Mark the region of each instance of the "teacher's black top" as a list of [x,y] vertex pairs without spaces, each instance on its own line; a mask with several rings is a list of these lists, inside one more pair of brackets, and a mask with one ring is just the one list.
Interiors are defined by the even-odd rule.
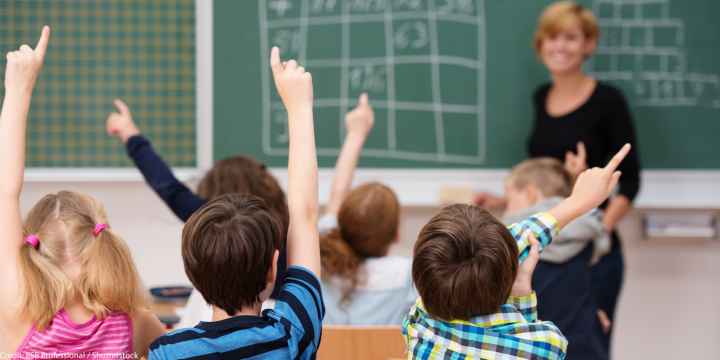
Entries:
[[586,146],[588,167],[602,167],[626,143],[631,143],[633,148],[618,168],[623,173],[619,181],[619,194],[624,195],[631,201],[636,197],[640,186],[640,165],[635,131],[627,102],[619,89],[599,81],[595,89],[587,101],[572,112],[559,117],[550,116],[546,108],[546,100],[551,84],[541,85],[534,94],[535,119],[534,126],[528,141],[528,150],[530,157],[552,157],[564,161],[566,151],[576,151],[576,143],[581,140]]

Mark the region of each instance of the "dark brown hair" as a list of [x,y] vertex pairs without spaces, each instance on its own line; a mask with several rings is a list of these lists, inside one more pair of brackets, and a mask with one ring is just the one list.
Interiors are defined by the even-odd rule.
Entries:
[[360,280],[358,272],[361,265],[368,257],[380,257],[386,255],[391,245],[397,239],[400,210],[400,205],[394,192],[388,187],[382,184],[374,182],[359,186],[350,192],[344,200],[338,214],[338,227],[321,237],[320,244],[323,274],[326,278],[333,275],[339,276],[348,280],[348,287],[344,289],[341,301],[345,302],[349,301]]
[[526,160],[515,166],[512,170],[507,180],[508,184],[517,189],[523,189],[532,184],[546,197],[558,196],[563,197],[568,197],[572,191],[573,181],[572,175],[565,169],[564,164],[555,158],[545,157],[540,157]]
[[508,298],[517,273],[518,261],[518,251],[516,242],[506,227],[489,213],[476,206],[460,204],[445,207],[424,226],[415,245],[412,272],[414,283],[428,313],[437,318],[445,320],[467,320],[473,317],[496,313],[500,307]]
[[182,253],[186,274],[194,286],[203,296],[208,303],[222,309],[232,316],[244,307],[253,305],[260,301],[260,295],[267,285],[269,273],[272,267],[274,252],[279,249],[281,236],[281,225],[262,199],[254,196],[230,194],[215,198],[193,214],[183,228],[182,239]]
[[250,157],[242,156],[236,156],[217,161],[198,184],[197,194],[208,201],[220,196],[232,193],[253,195],[263,199],[272,212],[276,215],[283,229],[283,238],[282,243],[284,244],[289,222],[289,218],[286,197],[276,178],[270,172],[265,165]]

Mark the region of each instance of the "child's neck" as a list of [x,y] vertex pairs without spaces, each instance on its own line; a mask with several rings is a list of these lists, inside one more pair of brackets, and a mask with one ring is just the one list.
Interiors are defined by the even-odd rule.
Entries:
[[259,302],[250,307],[243,307],[237,312],[233,315],[229,315],[227,312],[216,306],[212,306],[213,312],[212,321],[219,321],[227,319],[232,317],[239,316],[259,316],[262,308],[262,304],[263,303]]

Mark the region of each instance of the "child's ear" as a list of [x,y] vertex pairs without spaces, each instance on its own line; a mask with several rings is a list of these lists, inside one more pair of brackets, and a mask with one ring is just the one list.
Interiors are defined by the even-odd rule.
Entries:
[[532,205],[544,199],[544,197],[542,193],[538,187],[533,184],[529,184],[526,188],[525,190],[529,201],[530,201]]
[[276,249],[273,254],[273,257],[271,267],[269,271],[268,272],[266,282],[269,284],[275,281],[276,276],[277,272],[277,267],[279,256],[279,250]]

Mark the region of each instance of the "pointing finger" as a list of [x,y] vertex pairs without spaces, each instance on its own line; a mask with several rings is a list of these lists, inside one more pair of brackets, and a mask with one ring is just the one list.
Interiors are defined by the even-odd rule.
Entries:
[[114,105],[120,114],[126,115],[130,113],[130,111],[127,105],[120,99],[115,99],[113,102]]
[[46,25],[45,25],[42,30],[41,36],[36,45],[35,50],[40,57],[44,58],[48,44],[50,36],[50,27]]
[[274,74],[275,73],[279,72],[282,70],[283,66],[280,61],[279,48],[277,47],[273,47],[271,51],[270,62],[271,68]]
[[625,144],[613,157],[608,163],[604,169],[611,172],[615,172],[615,171],[626,156],[629,152],[631,148],[631,144]]

